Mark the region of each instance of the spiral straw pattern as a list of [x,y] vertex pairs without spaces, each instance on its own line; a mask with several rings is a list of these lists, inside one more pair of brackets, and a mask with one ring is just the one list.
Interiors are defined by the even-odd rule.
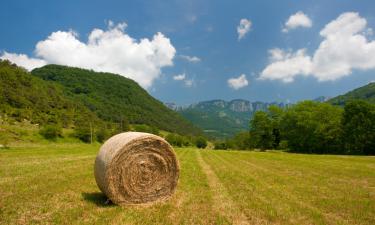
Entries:
[[100,149],[95,161],[95,177],[97,184],[100,189],[113,203],[123,205],[148,203],[166,199],[172,195],[177,185],[179,174],[179,165],[176,156],[172,147],[162,138],[152,134],[137,132],[126,132],[114,136],[107,140]]

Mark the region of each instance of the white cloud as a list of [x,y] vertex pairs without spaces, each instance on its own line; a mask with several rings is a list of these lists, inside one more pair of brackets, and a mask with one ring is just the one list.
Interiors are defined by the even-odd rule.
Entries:
[[188,79],[184,80],[184,83],[186,87],[192,87],[194,84],[194,80],[192,79]]
[[185,73],[181,73],[183,74],[178,74],[174,76],[173,77],[174,80],[178,81],[182,81],[186,87],[192,87],[194,84],[194,79],[188,79],[188,78]]
[[[93,29],[89,35],[87,43],[80,41],[76,33],[72,31],[60,31],[54,32],[45,40],[38,42],[35,49],[36,56],[40,59],[30,59],[33,60],[42,60],[36,62],[41,62],[73,66],[101,71],[116,73],[133,79],[146,88],[150,87],[155,79],[159,77],[161,73],[161,68],[173,65],[173,61],[176,51],[170,40],[161,33],[155,34],[151,40],[146,38],[139,40],[134,39],[124,32],[127,23],[120,23],[116,25],[111,21],[108,21],[108,30]],[[34,64],[28,68],[31,69],[41,65]],[[19,66],[25,66],[24,63]]]
[[245,18],[244,18],[240,20],[240,24],[237,26],[238,40],[240,40],[245,37],[245,36],[250,30],[252,23],[251,21]]
[[27,55],[23,54],[19,54],[4,52],[2,56],[0,58],[1,59],[5,60],[6,59],[18,65],[23,67],[28,70],[31,70],[35,68],[43,66],[47,64],[46,61],[40,59],[30,58]]
[[231,78],[227,80],[228,86],[233,89],[237,90],[246,86],[248,86],[248,79],[247,81],[246,76],[245,74],[241,74],[239,77],[235,78]]
[[297,53],[287,52],[280,49],[272,49],[269,51],[270,57],[270,64],[261,72],[260,79],[262,80],[267,79],[272,80],[276,80],[278,79],[284,82],[292,82],[295,76],[300,75],[307,75],[311,73],[312,64],[311,61],[311,57],[307,56],[304,49],[301,49],[296,52]]
[[287,32],[290,30],[295,29],[298,27],[303,27],[307,28],[312,26],[312,22],[310,18],[305,14],[301,11],[298,12],[290,16],[288,20],[286,21],[283,29],[282,30],[283,32]]
[[185,79],[186,75],[185,73],[181,74],[180,74],[173,76],[173,79],[178,81],[183,80]]
[[201,61],[201,60],[200,58],[196,56],[180,55],[181,58],[189,62],[196,63]]
[[304,49],[298,50],[294,53],[276,49],[270,50],[270,63],[261,73],[259,78],[272,80],[279,79],[285,82],[291,82],[297,75],[314,76],[320,81],[336,80],[342,77],[350,75],[354,69],[364,70],[375,69],[375,41],[368,41],[365,35],[367,22],[364,18],[360,17],[358,13],[350,12],[342,14],[337,18],[329,23],[321,30],[320,35],[324,38],[312,56],[307,56]]
[[357,13],[350,12],[342,14],[336,19],[327,24],[320,34],[324,39],[320,44],[313,57],[314,74],[320,81],[330,80],[334,80],[344,76],[350,75],[353,69],[358,69],[362,70],[375,69],[375,41],[368,41],[366,37],[361,32],[365,31],[367,23],[366,19],[360,17]]

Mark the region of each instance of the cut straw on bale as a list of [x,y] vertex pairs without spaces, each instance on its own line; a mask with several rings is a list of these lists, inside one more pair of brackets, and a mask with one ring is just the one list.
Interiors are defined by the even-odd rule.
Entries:
[[94,168],[96,182],[101,191],[115,204],[123,205],[140,204],[153,202],[166,199],[172,195],[177,185],[179,174],[179,165],[172,146],[162,138],[152,134],[137,132],[127,132],[113,136],[102,145],[95,161],[95,170]]

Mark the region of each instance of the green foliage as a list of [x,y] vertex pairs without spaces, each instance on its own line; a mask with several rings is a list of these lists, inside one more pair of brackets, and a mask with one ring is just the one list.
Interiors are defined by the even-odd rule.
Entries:
[[43,125],[60,123],[64,127],[68,127],[72,125],[77,117],[80,116],[85,117],[94,115],[81,104],[73,101],[66,96],[58,85],[44,81],[42,79],[32,76],[25,70],[7,61],[0,60],[0,113],[8,116],[17,121],[21,121],[26,120]]
[[92,143],[94,140],[94,136],[93,131],[89,126],[83,125],[81,126],[77,126],[74,131],[74,136],[82,141],[86,143]]
[[362,101],[352,101],[345,105],[342,121],[343,133],[342,139],[344,142],[347,153],[354,154],[368,154],[375,155],[375,105]]
[[282,121],[282,134],[285,140],[287,140],[290,150],[297,152],[316,153],[338,153],[342,151],[341,146],[341,141],[340,137],[341,133],[341,124],[342,108],[325,103],[321,103],[310,101],[305,101],[297,104],[286,111]]
[[165,139],[172,145],[178,147],[184,147],[193,146],[191,138],[192,137],[184,136],[172,133],[169,133],[166,137]]
[[54,124],[50,124],[52,125],[47,125],[41,128],[39,132],[45,139],[50,140],[55,140],[59,137],[62,137],[62,130],[61,126]]
[[102,143],[106,140],[111,136],[109,132],[109,128],[108,130],[106,127],[101,127],[96,133],[96,140],[101,143]]
[[196,138],[195,143],[195,144],[197,148],[201,148],[203,149],[207,147],[207,141],[205,137],[201,136],[200,136]]
[[281,108],[277,106],[270,106],[267,112],[269,117],[271,121],[272,131],[273,140],[272,141],[272,147],[276,150],[279,146],[281,139],[281,130],[280,132],[281,126],[281,121],[284,114],[284,110]]
[[182,136],[181,136],[177,134],[176,134],[171,133],[166,136],[166,141],[170,143],[170,144],[174,146],[181,147],[183,146],[183,140]]
[[217,150],[227,150],[228,148],[228,144],[226,143],[228,142],[218,141],[214,143],[214,149]]
[[261,149],[268,149],[272,148],[272,145],[274,141],[273,136],[273,131],[272,124],[271,120],[266,112],[261,111],[257,111],[254,115],[250,122],[250,132],[255,142],[255,146]]
[[224,142],[227,148],[230,149],[244,150],[248,150],[256,148],[256,145],[254,137],[253,139],[250,132],[246,131],[242,132],[240,132],[236,134],[233,138],[229,139],[228,139]]
[[[202,133],[199,129],[195,127],[189,122],[181,117],[178,113],[171,110],[159,101],[152,97],[133,80],[118,75],[107,73],[100,73],[90,70],[54,65],[48,65],[31,71],[33,75],[54,84],[60,85],[66,95],[76,102],[84,105],[101,119],[107,122],[112,122],[122,124],[126,122],[133,124],[145,124],[149,126],[168,131],[181,134],[191,134],[196,135]],[[128,127],[122,126],[121,130],[125,131]]]
[[340,105],[342,106],[349,102],[353,100],[363,100],[373,104],[375,104],[375,82],[373,82],[366,85],[364,86],[351,91],[343,95],[338,96],[329,100],[328,103],[330,103],[336,105]]
[[133,129],[138,132],[153,133],[151,134],[159,135],[160,131],[157,127],[148,126],[143,124],[135,124],[137,125],[133,125]]
[[123,117],[120,119],[119,126],[119,131],[121,132],[125,132],[130,130],[129,122],[127,118]]

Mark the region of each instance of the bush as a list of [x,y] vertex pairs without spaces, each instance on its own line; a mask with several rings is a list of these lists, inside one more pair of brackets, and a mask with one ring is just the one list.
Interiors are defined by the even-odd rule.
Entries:
[[103,128],[99,129],[96,133],[96,138],[98,142],[102,143],[107,139],[108,139],[110,135],[107,129],[106,128]]
[[175,134],[171,133],[167,135],[165,139],[172,145],[175,146],[179,147],[183,147],[192,146],[191,137],[186,136],[182,136],[178,134]]
[[217,150],[227,150],[228,148],[228,146],[226,142],[215,142],[214,145],[214,149]]
[[76,127],[75,131],[74,132],[74,136],[82,141],[86,143],[89,143],[95,140],[90,140],[95,138],[92,137],[92,136],[90,127],[86,127],[84,126],[82,127]]
[[207,147],[207,140],[203,137],[202,136],[198,137],[195,141],[195,143],[197,148],[201,148],[203,149]]
[[50,140],[55,140],[59,137],[62,137],[62,128],[58,125],[47,125],[43,127],[42,127],[39,132],[45,139]]
[[181,147],[183,146],[183,139],[180,135],[171,133],[166,136],[167,143],[168,142],[172,145],[174,146]]
[[278,149],[283,150],[288,150],[288,142],[286,140],[282,140],[279,145],[278,148]]

